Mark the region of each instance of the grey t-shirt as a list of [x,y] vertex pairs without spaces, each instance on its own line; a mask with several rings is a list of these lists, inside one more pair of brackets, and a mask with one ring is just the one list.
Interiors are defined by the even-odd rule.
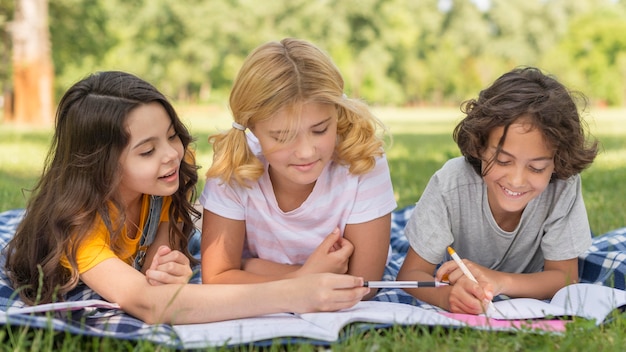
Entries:
[[580,174],[565,180],[555,180],[549,183],[545,190],[528,204],[524,210],[520,222],[513,232],[503,231],[497,224],[489,208],[486,185],[463,156],[450,160],[431,178],[406,226],[405,233],[413,250],[429,263],[437,264],[450,259],[446,246],[452,246],[459,255],[481,265],[494,270],[513,273],[527,273],[538,272],[543,269],[544,259],[555,261],[575,258],[591,246],[591,233],[581,191]]

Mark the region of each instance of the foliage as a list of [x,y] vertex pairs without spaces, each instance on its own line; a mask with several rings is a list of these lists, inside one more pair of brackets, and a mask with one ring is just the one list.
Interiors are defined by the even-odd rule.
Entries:
[[8,29],[8,24],[11,18],[10,14],[14,12],[15,5],[13,0],[0,0],[0,92],[10,89],[7,83],[11,75],[10,64],[11,45],[10,44],[10,35]]
[[[501,74],[518,65],[539,66],[561,78],[568,85],[574,85],[602,104],[621,105],[626,102],[626,36],[626,0],[529,0],[521,1],[491,0],[487,8],[479,8],[474,0],[316,0],[278,0],[274,1],[226,0],[203,1],[199,0],[56,0],[49,2],[50,24],[55,71],[57,96],[71,84],[93,71],[115,69],[132,72],[148,80],[179,101],[198,102],[222,101],[229,91],[233,79],[247,54],[261,43],[289,36],[304,38],[314,42],[331,55],[344,75],[347,93],[378,105],[457,105],[460,101],[472,97]],[[12,1],[0,0],[0,34],[6,33]],[[0,80],[9,74],[0,69]]]

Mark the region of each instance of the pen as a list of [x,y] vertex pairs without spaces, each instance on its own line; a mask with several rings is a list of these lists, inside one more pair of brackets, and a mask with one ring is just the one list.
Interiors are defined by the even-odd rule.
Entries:
[[461,259],[458,255],[454,250],[454,249],[448,246],[447,248],[448,252],[459,267],[464,274],[466,276],[471,280],[476,283],[478,283],[476,279]]
[[[476,279],[471,272],[464,263],[459,256],[454,250],[454,249],[449,246],[447,248],[448,252],[453,259],[459,267],[465,276],[466,276],[471,280],[476,283],[478,283]],[[489,304],[489,308],[491,309],[495,309],[495,308],[492,301],[490,299]]]
[[436,287],[447,286],[448,284],[443,282],[435,281],[374,281],[365,281],[363,285],[364,287],[377,288],[413,288]]

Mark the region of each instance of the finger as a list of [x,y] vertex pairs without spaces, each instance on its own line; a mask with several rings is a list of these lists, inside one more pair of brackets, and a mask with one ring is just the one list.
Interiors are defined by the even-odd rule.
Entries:
[[482,300],[480,300],[463,286],[457,286],[456,290],[453,287],[453,292],[450,296],[450,303],[451,309],[460,312],[474,314],[478,314],[483,311]]
[[482,302],[487,301],[491,301],[493,298],[493,292],[491,288],[491,285],[487,283],[487,284],[480,286],[482,285],[474,285],[469,288],[470,292],[478,299]]
[[147,278],[149,284],[153,286],[163,285],[164,283],[158,281],[150,278]]
[[340,237],[340,233],[338,228],[335,228],[322,242],[320,245],[325,251],[325,253],[331,252],[336,244]]
[[157,270],[150,270],[146,272],[146,276],[149,282],[155,281],[159,284],[186,283],[191,274],[187,275],[182,275],[174,274],[170,272],[161,271]]
[[163,256],[168,254],[168,253],[172,252],[172,249],[169,247],[165,245],[161,245],[156,252]]
[[150,266],[149,269],[156,270],[156,269],[160,262],[163,262],[162,257],[167,254],[171,251],[169,247],[164,245],[161,245],[157,250],[154,256]]
[[436,277],[439,281],[448,281],[451,285],[457,284],[458,280],[464,277],[464,273],[457,267],[459,266],[449,266],[449,267],[438,270]]
[[161,272],[154,270],[149,270],[147,271],[146,272],[146,278],[150,285],[156,286],[165,284],[165,282],[161,281],[163,276]]
[[189,265],[189,260],[182,252],[175,250],[163,255],[159,258],[159,262],[160,264],[164,264],[170,262],[172,262],[183,265]]
[[[355,288],[360,288],[364,287],[364,280],[362,277],[358,277],[350,275],[338,275],[342,279],[337,287],[338,289]],[[365,291],[369,292],[369,288],[368,287]]]
[[367,287],[355,287],[351,288],[341,289],[334,291],[334,302],[343,306],[337,308],[342,308],[348,302],[350,307],[355,304],[362,299],[365,295],[369,293],[371,289]]
[[354,245],[347,239],[343,237],[340,237],[337,242],[340,244],[341,248],[346,248],[344,247],[350,248],[351,251],[355,250],[354,249]]
[[161,264],[153,271],[165,273],[172,276],[181,277],[188,276],[191,272],[191,268],[187,265],[177,263],[173,262],[169,262]]
[[438,268],[438,269],[435,275],[435,278],[440,281],[445,281],[444,277],[446,277],[450,275],[450,273],[458,268],[458,265],[453,261],[448,261],[444,263]]
[[350,275],[336,274],[326,273],[321,276],[321,286],[331,287],[334,289],[345,289],[359,287],[363,287],[364,279],[360,277]]
[[330,253],[332,253],[336,256],[344,257],[348,257],[353,253],[354,249],[354,247],[350,245],[346,245],[333,252]]
[[491,283],[487,283],[483,286],[484,294],[485,292],[485,297],[487,300],[492,301],[495,295],[494,296],[494,292],[493,287]]

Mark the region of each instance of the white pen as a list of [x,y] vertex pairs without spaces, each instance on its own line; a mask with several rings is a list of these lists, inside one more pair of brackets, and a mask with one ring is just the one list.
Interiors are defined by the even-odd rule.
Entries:
[[448,284],[443,282],[435,281],[365,281],[363,285],[364,287],[377,288],[415,288],[436,287],[447,286]]
[[[466,276],[471,280],[476,283],[478,283],[476,279],[468,268],[464,263],[459,256],[454,250],[454,249],[448,246],[447,248],[448,252],[453,259],[459,267],[462,272]],[[490,299],[489,302],[489,308],[493,310],[495,307],[494,308],[493,303]]]
[[448,252],[459,267],[464,274],[466,276],[471,280],[476,283],[478,283],[476,279],[458,255],[454,250],[454,249],[448,246],[447,248]]

